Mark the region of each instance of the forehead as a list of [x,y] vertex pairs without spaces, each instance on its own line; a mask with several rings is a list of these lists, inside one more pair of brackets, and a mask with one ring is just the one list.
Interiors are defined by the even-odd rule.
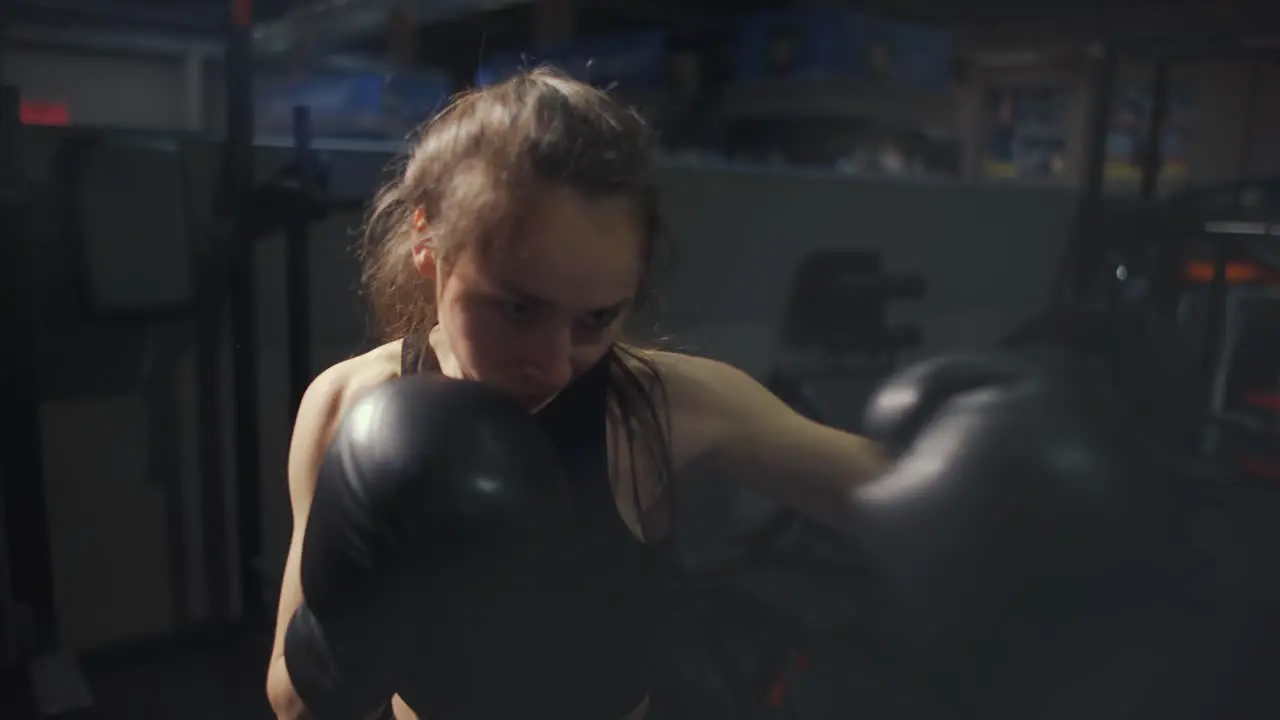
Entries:
[[642,271],[643,229],[633,203],[625,198],[588,199],[568,189],[554,189],[539,194],[537,200],[513,231],[513,237],[484,264],[490,279],[567,308],[603,308],[631,297],[636,290]]

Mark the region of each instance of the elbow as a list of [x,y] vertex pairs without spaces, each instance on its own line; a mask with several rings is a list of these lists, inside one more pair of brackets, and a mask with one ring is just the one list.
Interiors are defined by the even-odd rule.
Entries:
[[267,698],[271,708],[278,720],[305,720],[305,707],[296,692],[290,679],[283,655],[273,657],[268,670],[266,684],[266,690]]

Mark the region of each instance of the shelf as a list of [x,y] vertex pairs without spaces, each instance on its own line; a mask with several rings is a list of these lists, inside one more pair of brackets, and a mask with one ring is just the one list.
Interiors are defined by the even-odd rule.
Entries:
[[945,91],[934,93],[908,91],[852,81],[822,80],[799,81],[793,79],[730,87],[725,92],[725,114],[732,119],[815,118],[830,118],[869,119],[892,125],[907,126],[940,133],[954,133],[957,125],[956,103],[952,94]]

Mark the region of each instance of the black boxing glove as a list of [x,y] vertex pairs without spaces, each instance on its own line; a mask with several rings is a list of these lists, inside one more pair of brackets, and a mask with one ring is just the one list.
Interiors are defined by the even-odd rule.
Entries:
[[541,553],[553,554],[565,525],[567,491],[554,451],[530,415],[510,400],[478,384],[414,375],[373,388],[349,409],[331,441],[321,466],[302,545],[301,582],[305,600],[288,624],[283,652],[292,683],[311,716],[323,719],[362,720],[385,705],[395,692],[429,695],[434,676],[445,684],[454,659],[465,654],[458,613],[496,604],[500,596],[519,595]]
[[1176,553],[1171,498],[1148,451],[1115,403],[1063,360],[994,354],[944,357],[910,366],[885,382],[869,403],[865,426],[869,436],[883,443],[895,460],[887,472],[858,489],[852,534],[876,578],[872,615],[887,645],[968,713],[997,704],[1033,712],[1092,653],[1103,652],[1110,632],[1159,594],[1171,576],[1166,560]]

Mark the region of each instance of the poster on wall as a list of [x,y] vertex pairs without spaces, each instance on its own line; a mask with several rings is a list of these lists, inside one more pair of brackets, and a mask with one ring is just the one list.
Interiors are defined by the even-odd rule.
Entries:
[[1052,181],[1065,179],[1068,171],[1067,154],[1067,122],[1068,94],[1064,88],[1051,86],[991,89],[987,97],[989,125],[982,173],[987,179]]
[[[1105,179],[1109,185],[1119,188],[1140,187],[1143,158],[1147,145],[1147,133],[1153,104],[1149,84],[1126,84],[1117,89],[1109,122],[1106,147]],[[1162,162],[1159,180],[1162,190],[1185,183],[1188,172],[1186,153],[1189,102],[1185,89],[1171,88],[1160,139]]]

